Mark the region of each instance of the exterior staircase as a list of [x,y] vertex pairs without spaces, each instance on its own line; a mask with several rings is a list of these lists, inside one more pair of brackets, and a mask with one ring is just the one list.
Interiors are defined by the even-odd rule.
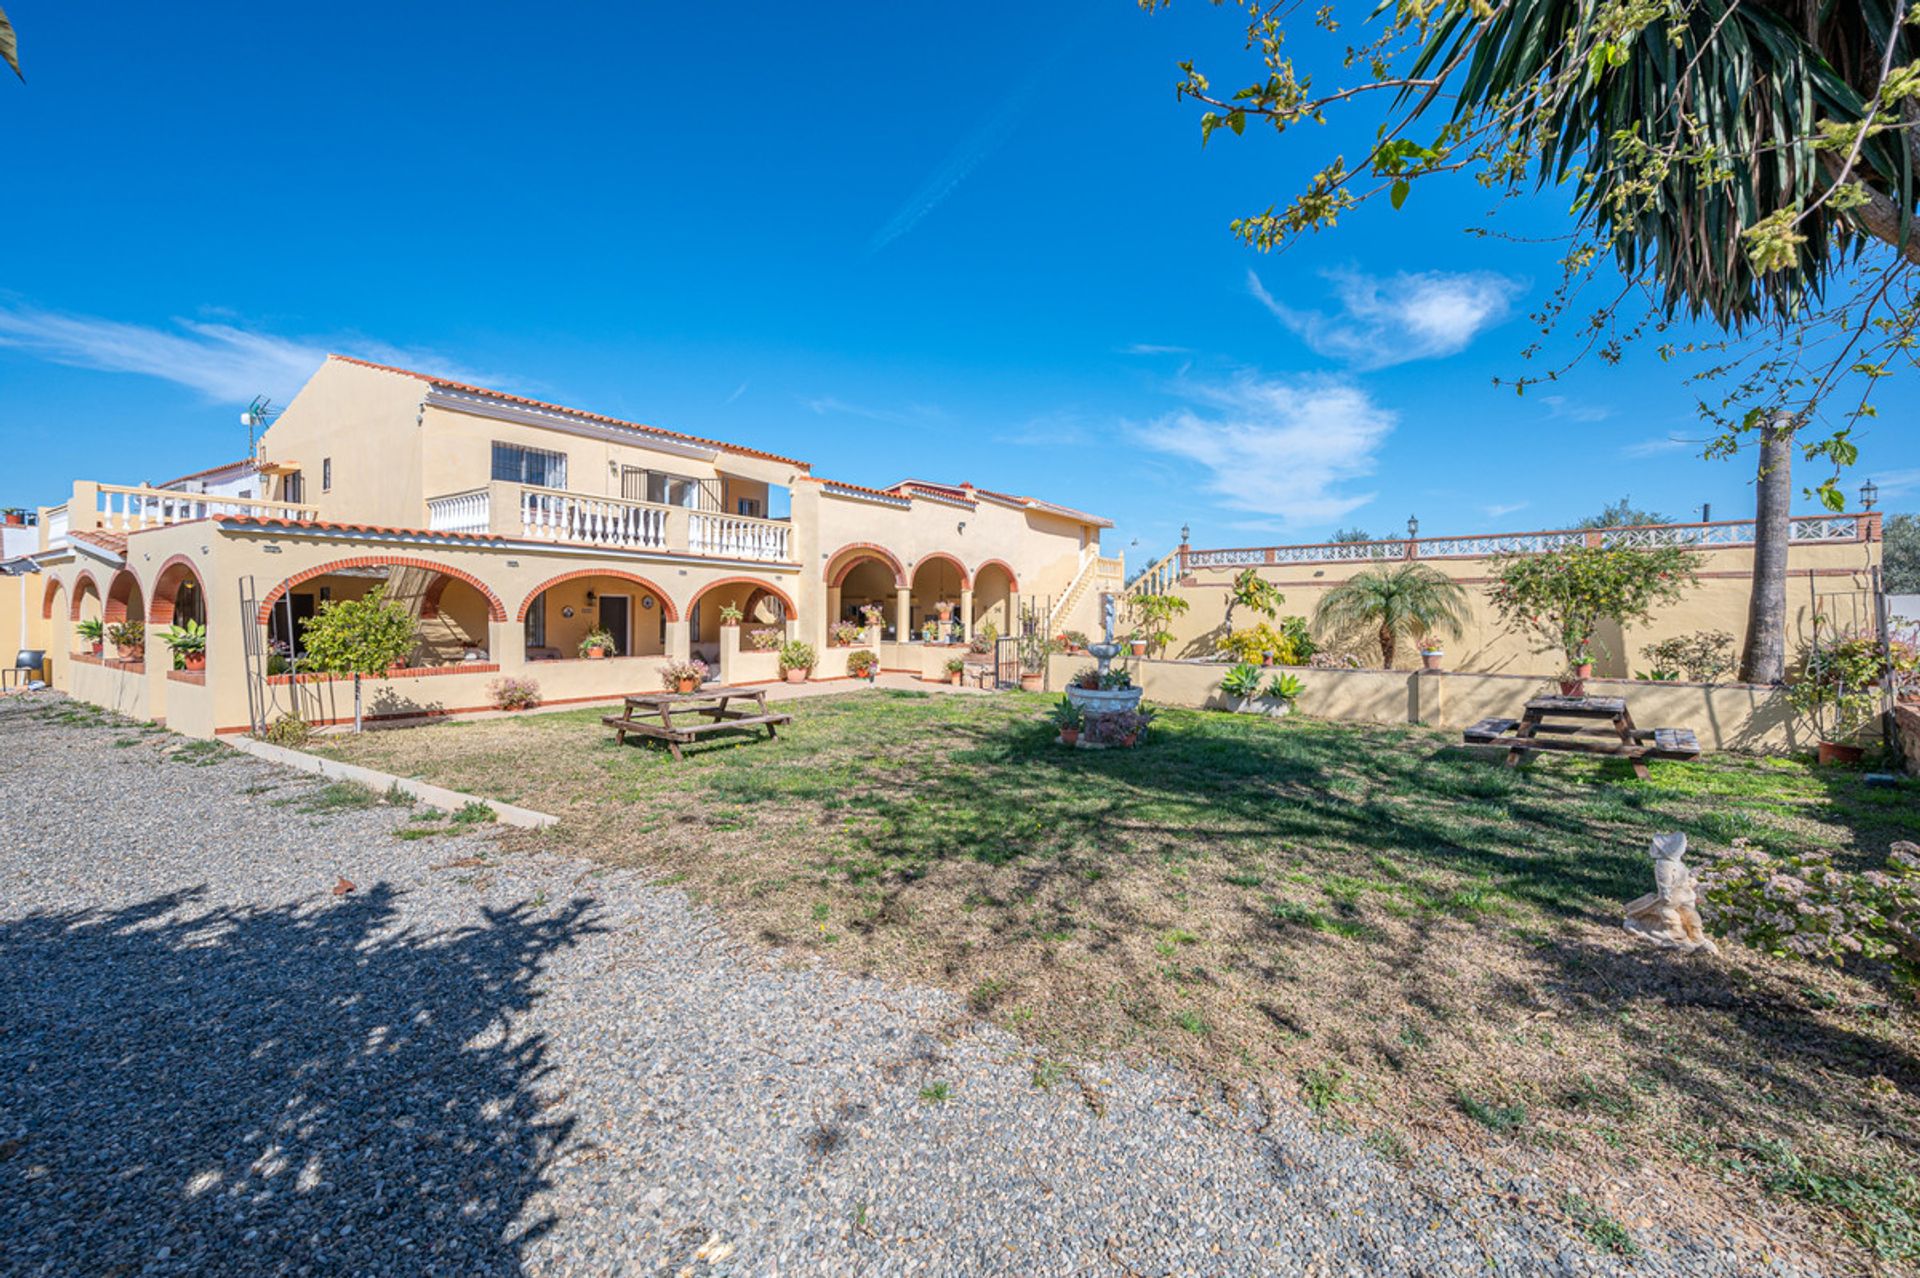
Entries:
[[1179,579],[1178,548],[1160,559],[1141,573],[1127,588],[1125,593],[1130,597],[1169,594]]

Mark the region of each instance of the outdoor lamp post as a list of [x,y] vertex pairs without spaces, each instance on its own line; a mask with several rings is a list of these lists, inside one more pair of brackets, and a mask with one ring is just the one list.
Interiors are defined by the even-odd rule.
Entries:
[[1180,530],[1181,538],[1181,544],[1184,546],[1188,544],[1190,540],[1190,525],[1184,522]]
[[1410,515],[1407,522],[1407,531],[1409,539],[1418,538],[1419,522],[1416,516]]
[[1876,506],[1878,497],[1878,486],[1869,478],[1860,488],[1860,496],[1863,509],[1871,512]]

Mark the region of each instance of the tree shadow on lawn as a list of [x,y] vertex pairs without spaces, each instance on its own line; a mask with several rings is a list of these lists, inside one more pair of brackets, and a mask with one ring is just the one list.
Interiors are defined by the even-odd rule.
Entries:
[[201,887],[116,910],[45,911],[0,925],[0,965],[8,1006],[0,1043],[0,1230],[22,1271],[56,1263],[70,1273],[143,1273],[167,1246],[166,1271],[205,1273],[428,1271],[468,1274],[519,1274],[525,1248],[556,1222],[523,1214],[573,1133],[573,1120],[551,1112],[536,1091],[549,1069],[544,1038],[514,1032],[551,954],[598,929],[582,900],[543,918],[525,906],[487,911],[481,924],[434,936],[398,929],[395,891],[384,885],[336,899],[260,908],[212,905]]

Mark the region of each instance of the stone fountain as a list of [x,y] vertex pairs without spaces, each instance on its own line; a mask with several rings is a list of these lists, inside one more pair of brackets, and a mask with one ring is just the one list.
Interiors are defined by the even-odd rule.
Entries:
[[1088,719],[1138,709],[1144,690],[1134,686],[1108,687],[1110,663],[1121,651],[1121,646],[1114,641],[1113,634],[1117,606],[1111,594],[1104,597],[1103,614],[1103,640],[1089,645],[1087,651],[1095,657],[1101,686],[1091,689],[1072,684],[1066,691],[1067,697]]

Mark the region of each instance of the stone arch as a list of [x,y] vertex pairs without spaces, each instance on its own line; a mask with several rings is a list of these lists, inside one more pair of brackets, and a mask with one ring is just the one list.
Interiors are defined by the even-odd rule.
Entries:
[[870,559],[877,559],[889,566],[894,576],[896,589],[908,588],[909,578],[904,564],[885,547],[872,542],[853,542],[841,547],[828,557],[824,576],[828,586],[839,587],[850,571],[860,563]]
[[[127,620],[130,605],[142,591],[137,577],[130,568],[121,568],[112,578],[103,603],[103,620],[110,626]],[[137,606],[134,610],[134,617],[137,621],[145,610]]]
[[289,591],[306,581],[346,569],[366,567],[410,567],[459,579],[476,589],[486,600],[490,619],[498,623],[508,620],[505,606],[494,591],[472,573],[434,561],[412,557],[385,555],[372,555],[336,560],[298,573],[277,584],[260,603],[256,619],[262,624],[268,624],[274,605]]
[[945,562],[953,567],[958,574],[961,590],[968,590],[972,588],[973,578],[961,560],[956,556],[946,552],[936,551],[922,555],[914,564],[913,571],[916,576],[922,568],[935,561]]
[[75,577],[69,605],[69,620],[79,622],[82,604],[89,593],[104,606],[104,596],[95,577],[90,569],[81,569]]
[[148,613],[147,620],[149,627],[167,627],[173,625],[179,585],[187,578],[191,578],[199,589],[203,600],[206,593],[205,584],[198,569],[186,555],[175,555],[164,562],[155,578],[151,596],[148,601]]
[[742,584],[753,586],[780,599],[786,608],[788,618],[798,618],[797,604],[789,593],[777,585],[759,578],[744,576],[732,576],[713,581],[700,588],[686,605],[689,614],[702,597],[719,587]]
[[998,568],[1005,572],[1009,582],[1009,587],[1012,592],[1019,593],[1019,585],[1017,575],[1008,563],[998,558],[985,561],[974,570],[973,581],[977,583],[980,577],[989,568]]
[[[656,583],[639,575],[608,567],[598,567],[572,571],[555,576],[539,584],[526,595],[517,612],[516,620],[524,622],[535,599],[551,588],[565,582],[587,577],[609,577],[627,581],[642,586],[660,601],[667,621],[674,622],[680,621],[680,614],[669,594]],[[496,619],[504,620],[504,616]]]
[[64,584],[58,577],[50,575],[44,591],[42,611],[43,619],[51,620],[54,616],[54,609],[58,598],[65,588]]

